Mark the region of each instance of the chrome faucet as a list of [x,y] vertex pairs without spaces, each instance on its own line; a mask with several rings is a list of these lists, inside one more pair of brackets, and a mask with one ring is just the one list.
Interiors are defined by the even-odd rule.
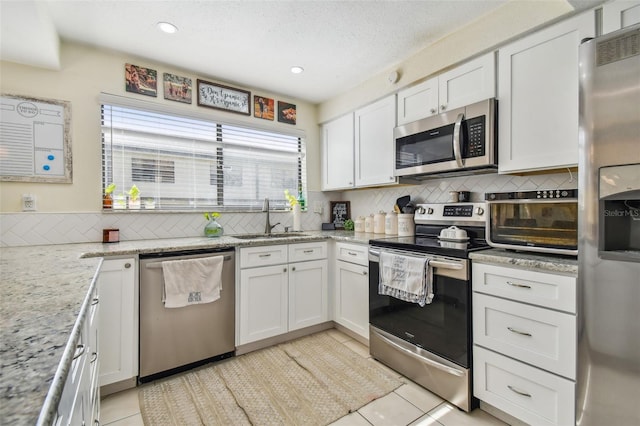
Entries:
[[273,225],[270,224],[269,209],[269,199],[265,197],[264,201],[262,211],[267,213],[266,214],[265,233],[266,234],[270,234],[273,228],[279,224],[281,224],[279,222]]

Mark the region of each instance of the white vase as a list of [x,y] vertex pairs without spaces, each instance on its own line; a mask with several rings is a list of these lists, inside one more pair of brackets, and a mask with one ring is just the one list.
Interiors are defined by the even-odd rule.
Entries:
[[293,219],[293,231],[301,231],[301,208],[299,204],[295,204],[292,209]]

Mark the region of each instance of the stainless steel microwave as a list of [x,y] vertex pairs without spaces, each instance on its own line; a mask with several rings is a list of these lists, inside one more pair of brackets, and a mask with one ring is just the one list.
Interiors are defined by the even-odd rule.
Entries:
[[449,175],[460,175],[493,172],[497,170],[497,100],[493,98],[403,125],[394,128],[395,150],[395,176],[419,180],[436,176]]
[[494,193],[486,193],[485,198],[488,210],[486,226],[486,239],[488,244],[494,247],[516,250],[568,255],[577,255],[578,232],[577,234],[578,216],[577,189],[556,189],[546,190]]

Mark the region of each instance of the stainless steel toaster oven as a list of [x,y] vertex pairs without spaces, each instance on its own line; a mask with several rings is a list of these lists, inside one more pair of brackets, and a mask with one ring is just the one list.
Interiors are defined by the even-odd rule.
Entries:
[[488,209],[486,228],[486,239],[488,244],[494,247],[525,251],[540,252],[577,256],[578,235],[577,231],[578,219],[577,189],[555,189],[546,190],[494,193],[485,193]]

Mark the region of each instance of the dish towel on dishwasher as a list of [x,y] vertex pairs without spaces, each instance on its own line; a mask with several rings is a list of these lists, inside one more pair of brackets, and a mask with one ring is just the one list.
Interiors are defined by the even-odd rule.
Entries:
[[433,298],[433,269],[429,263],[430,259],[426,257],[407,256],[386,252],[384,250],[380,252],[379,271],[379,294],[384,295],[388,295],[401,300],[419,304],[421,307],[432,302]]
[[190,259],[167,261],[162,262],[164,281],[163,301],[166,308],[177,308],[197,304],[210,303],[220,298],[222,273],[224,257],[220,256]]

